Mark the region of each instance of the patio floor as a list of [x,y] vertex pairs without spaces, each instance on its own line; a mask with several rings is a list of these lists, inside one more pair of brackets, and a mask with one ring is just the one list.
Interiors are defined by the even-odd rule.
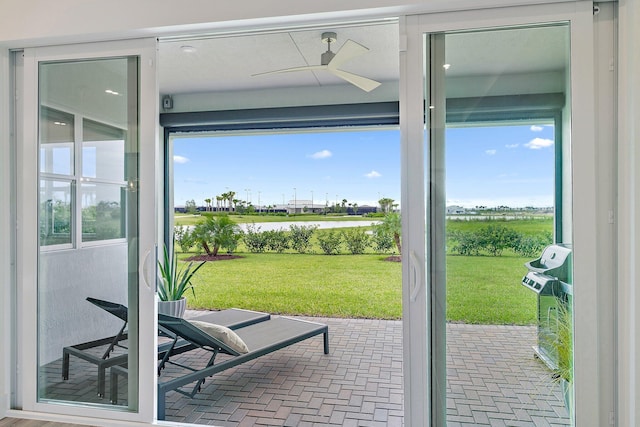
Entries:
[[[403,426],[402,345],[402,322],[358,319],[306,318],[329,325],[330,355],[324,355],[322,336],[315,337],[223,372],[208,380],[201,391],[192,399],[174,392],[167,394],[167,421],[227,426],[250,426],[257,425],[280,426]],[[558,384],[552,382],[549,371],[533,354],[532,346],[535,342],[536,327],[448,324],[447,409],[449,427],[494,426],[570,426]],[[49,365],[47,392],[48,397],[76,400],[91,396],[91,401],[107,403],[107,399],[95,398],[95,367],[82,368],[83,361],[72,359],[70,381],[60,381],[60,361]],[[180,362],[205,363],[198,349],[175,358]],[[168,367],[161,375],[172,376],[180,373],[178,368]],[[121,390],[126,390],[126,381],[121,381]]]

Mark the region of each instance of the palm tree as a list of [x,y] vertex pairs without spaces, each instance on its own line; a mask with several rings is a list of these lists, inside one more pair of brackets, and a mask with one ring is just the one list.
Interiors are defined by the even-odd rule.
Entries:
[[210,211],[211,209],[211,202],[212,202],[211,198],[208,198],[204,199],[204,200],[207,206],[207,211]]
[[230,210],[232,207],[235,211],[234,205],[231,204],[234,203],[235,205],[234,198],[236,192],[232,191],[229,191],[227,194],[227,201],[228,199]]
[[219,212],[221,208],[221,203],[224,198],[222,195],[218,195],[216,196],[217,208],[217,212]]
[[208,256],[217,256],[220,248],[224,247],[231,250],[237,245],[237,237],[240,236],[241,231],[238,225],[233,222],[227,215],[216,217],[207,217],[205,221],[197,224],[194,229],[194,234],[201,244]]
[[391,209],[393,205],[394,199],[388,198],[381,198],[378,202],[381,208],[381,211],[386,214],[391,212]]

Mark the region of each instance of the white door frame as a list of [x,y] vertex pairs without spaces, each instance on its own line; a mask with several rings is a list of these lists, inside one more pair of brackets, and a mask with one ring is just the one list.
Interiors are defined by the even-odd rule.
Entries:
[[[598,256],[606,255],[607,247],[599,248],[596,234],[597,224],[596,146],[595,141],[596,128],[593,66],[594,60],[592,3],[587,1],[538,6],[527,6],[410,16],[401,21],[401,97],[400,102],[402,141],[402,186],[403,230],[411,230],[403,234],[403,308],[405,351],[405,425],[429,425],[430,414],[426,402],[431,402],[434,396],[429,396],[430,373],[429,362],[431,354],[429,316],[430,283],[429,262],[425,255],[426,239],[430,231],[426,227],[425,192],[425,171],[424,76],[425,58],[423,35],[428,33],[557,22],[569,22],[571,31],[571,156],[573,208],[573,227],[575,333],[574,337],[576,397],[576,425],[608,425],[611,398],[601,390],[609,390],[614,378],[601,378],[594,373],[599,371],[598,342],[599,322],[606,321],[613,315],[611,308],[598,305]],[[426,269],[417,268],[413,262],[427,265]],[[413,300],[407,297],[416,289]],[[613,189],[613,182],[605,187]]]
[[[156,71],[156,39],[140,39],[138,40],[82,44],[28,49],[24,50],[24,83],[22,90],[24,105],[22,138],[17,143],[17,196],[17,256],[18,310],[17,335],[19,384],[23,387],[16,403],[26,411],[33,412],[35,417],[40,413],[110,420],[153,422],[156,415],[156,374],[155,363],[148,363],[157,359],[157,320],[155,294],[155,251],[157,231],[156,218],[157,199],[156,194],[158,93]],[[35,256],[38,252],[38,223],[36,206],[38,182],[38,105],[38,61],[75,60],[95,58],[124,57],[136,55],[139,59],[139,181],[137,185],[139,192],[139,217],[145,220],[140,222],[137,246],[140,266],[139,273],[139,373],[138,384],[130,385],[130,390],[140,390],[137,411],[126,412],[107,407],[99,408],[79,405],[42,403],[37,401],[37,269],[34,265]]]

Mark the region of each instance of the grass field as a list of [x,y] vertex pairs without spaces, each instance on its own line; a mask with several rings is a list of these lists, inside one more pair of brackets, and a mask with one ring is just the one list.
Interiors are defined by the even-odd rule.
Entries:
[[[375,254],[370,250],[364,255],[338,255],[331,256],[321,255],[316,245],[314,254],[287,253],[283,254],[268,253],[254,254],[244,252],[242,244],[237,252],[242,258],[224,261],[208,262],[198,273],[196,279],[196,298],[189,296],[189,307],[200,309],[220,309],[236,307],[281,314],[357,318],[401,319],[402,314],[401,263],[384,261],[387,255]],[[510,251],[505,251],[501,257],[447,255],[447,321],[482,324],[533,324],[536,320],[536,294],[519,284],[526,271],[524,263],[530,259],[517,256]],[[551,230],[552,219],[507,221],[506,225],[526,234],[533,234]],[[489,221],[450,221],[447,226],[468,231],[489,225]]]

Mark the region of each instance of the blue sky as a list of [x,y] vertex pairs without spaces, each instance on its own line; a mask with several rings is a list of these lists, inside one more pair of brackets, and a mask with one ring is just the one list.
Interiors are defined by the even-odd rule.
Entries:
[[[192,199],[199,205],[204,205],[204,199],[235,190],[237,199],[250,200],[253,204],[272,205],[293,200],[313,200],[317,204],[328,200],[330,205],[343,199],[363,205],[376,205],[381,196],[400,201],[400,143],[398,130],[313,132],[301,133],[174,138],[174,203],[179,206]],[[479,205],[492,206],[552,206],[554,154],[552,126],[517,126],[452,128],[447,130],[447,203],[471,207]]]

